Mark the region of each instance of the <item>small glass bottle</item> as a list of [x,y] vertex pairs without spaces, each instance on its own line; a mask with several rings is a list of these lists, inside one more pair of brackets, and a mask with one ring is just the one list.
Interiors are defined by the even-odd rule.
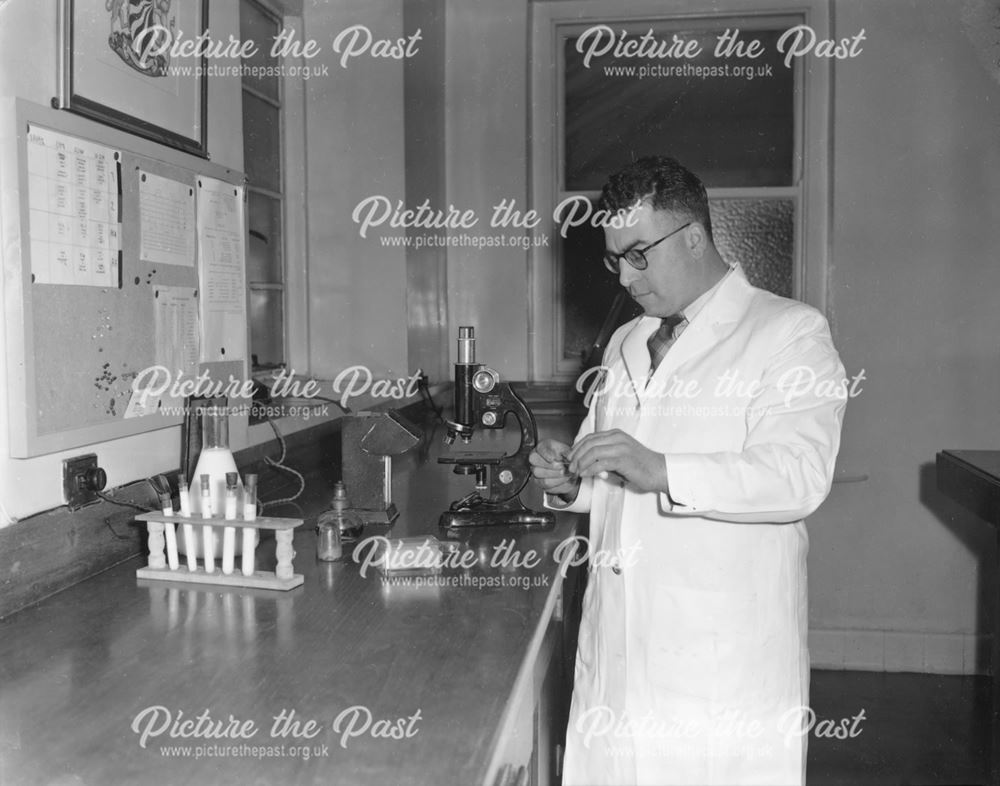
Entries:
[[317,559],[324,562],[331,562],[340,559],[343,553],[339,528],[336,517],[332,516],[329,510],[320,515],[317,524]]
[[349,504],[343,482],[338,480],[335,484],[331,508],[321,514],[318,519],[317,526],[318,541],[317,553],[319,560],[332,561],[343,555],[343,541],[356,539],[362,532],[362,521],[349,512]]
[[363,523],[356,515],[349,513],[350,505],[343,481],[335,481],[334,496],[332,502],[332,510],[337,516],[342,540],[356,540],[362,535]]

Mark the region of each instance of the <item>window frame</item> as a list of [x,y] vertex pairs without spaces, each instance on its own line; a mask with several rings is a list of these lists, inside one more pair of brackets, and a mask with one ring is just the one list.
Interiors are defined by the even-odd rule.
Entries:
[[[285,72],[279,79],[277,101],[241,81],[241,97],[247,93],[277,107],[279,112],[279,158],[281,170],[280,192],[246,183],[247,200],[252,192],[280,200],[282,283],[252,282],[247,276],[248,315],[252,290],[280,290],[282,294],[282,329],[283,366],[308,372],[308,271],[306,262],[305,159],[305,86],[302,77],[287,75],[296,71],[292,66],[302,65],[301,58],[281,57],[278,62]],[[250,4],[276,20],[279,28],[294,31],[296,40],[302,38],[301,8],[294,8],[295,14],[288,12],[294,4],[277,0],[240,0],[240,13],[244,4]],[[252,358],[247,358],[253,374],[269,374],[268,369],[252,369]],[[248,338],[254,332],[248,323]],[[250,356],[254,348],[250,342]]]
[[[574,194],[596,199],[598,191],[564,191],[564,41],[593,24],[680,23],[690,20],[694,26],[726,26],[726,19],[752,20],[756,25],[804,23],[811,26],[820,39],[830,36],[829,0],[776,0],[758,11],[737,0],[718,0],[710,10],[702,10],[694,0],[637,0],[624,7],[614,0],[541,0],[533,5],[530,124],[531,152],[530,175],[533,206],[546,219],[559,201]],[[793,249],[793,296],[825,312],[829,222],[830,65],[827,60],[807,55],[808,69],[800,57],[793,65],[796,71],[793,185],[771,187],[709,188],[709,199],[789,198],[796,202]],[[563,327],[561,238],[554,222],[544,219],[534,231],[536,238],[529,259],[529,376],[536,381],[571,381],[580,373],[579,360],[563,357]]]

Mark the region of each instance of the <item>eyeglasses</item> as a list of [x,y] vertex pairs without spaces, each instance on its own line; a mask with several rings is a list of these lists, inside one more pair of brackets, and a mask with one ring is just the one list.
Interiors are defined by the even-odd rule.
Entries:
[[677,228],[646,247],[640,249],[633,248],[619,254],[607,250],[604,255],[604,263],[608,270],[617,275],[620,273],[620,262],[622,258],[637,270],[645,270],[649,264],[645,254],[659,244],[691,225],[691,221]]

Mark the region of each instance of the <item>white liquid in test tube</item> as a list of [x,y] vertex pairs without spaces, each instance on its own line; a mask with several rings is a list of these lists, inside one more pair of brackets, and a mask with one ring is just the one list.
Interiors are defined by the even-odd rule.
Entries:
[[[194,571],[197,567],[196,555],[197,549],[195,530],[192,524],[184,523],[183,528],[183,533],[188,571]],[[190,492],[185,475],[181,474],[178,477],[180,515],[185,518],[189,518],[191,514]]]
[[[164,525],[168,565],[171,570],[178,570],[179,564],[175,524],[170,522],[165,522]],[[173,516],[174,514],[171,497],[169,493],[160,494],[160,500],[162,512],[165,516]]]
[[[213,573],[215,569],[214,558],[215,543],[213,527],[205,524],[202,529],[203,541],[203,556],[206,573]],[[209,475],[203,473],[200,477],[201,489],[201,514],[203,518],[211,518],[213,514],[211,491],[211,479]]]
[[[224,519],[234,521],[237,517],[237,507],[238,473],[226,473],[226,489],[224,507]],[[224,527],[223,534],[222,569],[223,574],[228,575],[233,574],[234,564],[236,527]]]
[[[255,562],[256,528],[243,528],[242,539],[242,561],[241,568],[243,576],[252,576],[255,571]],[[244,488],[243,511],[243,520],[248,521],[255,521],[257,516],[257,474],[246,474]]]

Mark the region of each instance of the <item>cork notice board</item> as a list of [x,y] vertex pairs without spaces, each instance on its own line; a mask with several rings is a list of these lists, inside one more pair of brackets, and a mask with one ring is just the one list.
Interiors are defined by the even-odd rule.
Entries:
[[[241,333],[207,357],[202,342],[202,287],[213,281],[199,274],[216,268],[203,264],[201,244],[187,239],[171,250],[171,238],[189,235],[177,231],[178,220],[190,225],[201,187],[211,182],[231,188],[230,203],[238,203],[241,233],[244,229],[242,174],[71,114],[16,99],[4,104],[0,147],[8,415],[12,457],[29,457],[176,425],[182,421],[181,400],[150,398],[137,402],[132,383],[157,364],[177,369],[183,360],[187,380],[207,371],[212,382],[246,379],[246,302],[243,296]],[[245,263],[242,238],[230,260],[243,271]],[[156,188],[171,189],[159,214]]]

